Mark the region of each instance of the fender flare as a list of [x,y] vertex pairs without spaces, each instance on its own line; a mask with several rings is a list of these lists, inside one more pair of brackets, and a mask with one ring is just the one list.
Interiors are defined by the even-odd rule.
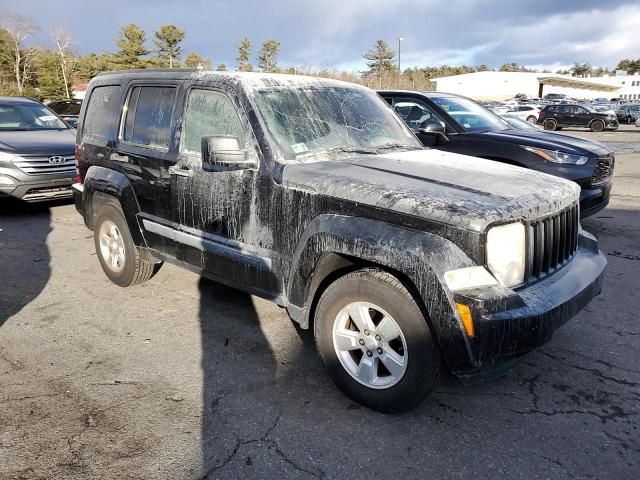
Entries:
[[468,340],[456,315],[452,293],[444,286],[443,276],[446,271],[476,265],[454,242],[437,235],[413,230],[371,219],[331,214],[316,217],[308,226],[295,251],[287,285],[287,309],[290,315],[303,329],[310,326],[312,307],[321,280],[313,277],[324,255],[331,253],[364,262],[376,264],[399,274],[410,282],[427,315],[427,319],[445,357],[454,358],[469,351]]
[[86,226],[93,230],[96,217],[101,207],[115,199],[121,206],[133,240],[136,246],[147,247],[137,219],[140,209],[134,190],[128,178],[122,173],[112,169],[98,166],[91,166],[88,170],[84,180],[84,188],[82,200],[84,208],[84,218]]

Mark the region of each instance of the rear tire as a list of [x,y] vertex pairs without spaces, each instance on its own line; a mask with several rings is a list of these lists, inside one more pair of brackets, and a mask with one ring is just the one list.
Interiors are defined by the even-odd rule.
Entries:
[[111,203],[104,206],[97,217],[94,230],[94,243],[100,264],[107,277],[118,286],[127,287],[142,283],[153,277],[163,264],[150,262],[144,258],[142,250],[135,246],[120,205],[116,203]]
[[594,132],[601,132],[604,130],[605,126],[604,122],[601,120],[595,120],[591,122],[590,127],[591,131]]
[[546,119],[543,124],[544,130],[554,131],[557,127],[557,123],[556,120],[552,119]]
[[530,123],[535,125],[537,123],[537,119],[534,115],[527,117],[526,121]]
[[420,308],[410,293],[397,278],[384,271],[369,268],[349,273],[333,282],[323,293],[316,308],[314,331],[318,353],[329,374],[338,387],[353,400],[371,409],[387,413],[403,412],[416,407],[436,387],[442,367],[440,353]]

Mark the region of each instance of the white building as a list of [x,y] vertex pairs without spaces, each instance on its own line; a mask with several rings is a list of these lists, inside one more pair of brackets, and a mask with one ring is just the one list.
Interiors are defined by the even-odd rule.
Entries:
[[525,94],[529,98],[541,97],[549,93],[558,93],[577,98],[611,98],[640,99],[640,74],[626,75],[626,71],[615,74],[596,77],[574,77],[567,75],[533,72],[502,72],[486,71],[445,77],[435,78],[437,91],[459,94],[479,100],[505,100],[513,97],[518,94]]

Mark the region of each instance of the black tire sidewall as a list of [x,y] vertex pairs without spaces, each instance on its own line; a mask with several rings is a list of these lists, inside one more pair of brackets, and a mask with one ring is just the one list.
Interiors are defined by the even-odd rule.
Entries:
[[[555,120],[551,119],[548,119],[543,122],[543,126],[545,130],[554,131],[557,127],[557,123]],[[547,125],[551,126],[551,128],[548,128]]]
[[[359,276],[348,275],[329,286],[320,299],[316,312],[315,334],[318,353],[329,374],[340,389],[357,402],[375,410],[390,413],[405,411],[418,405],[434,388],[439,378],[441,366],[440,353],[422,313],[416,303],[403,292],[378,279],[368,272],[358,272],[363,274]],[[407,368],[403,377],[398,383],[388,389],[375,389],[364,386],[352,377],[342,366],[333,346],[333,324],[339,311],[348,304],[357,301],[370,302],[380,307],[393,317],[403,333],[407,346]]]
[[[124,216],[117,206],[109,204],[103,207],[98,216],[94,228],[94,242],[98,259],[104,272],[111,281],[117,285],[122,287],[126,287],[132,284],[136,271],[137,255],[137,251]],[[124,267],[121,272],[113,272],[107,265],[100,252],[99,235],[101,224],[106,221],[111,221],[116,225],[123,239],[125,251],[125,262]]]

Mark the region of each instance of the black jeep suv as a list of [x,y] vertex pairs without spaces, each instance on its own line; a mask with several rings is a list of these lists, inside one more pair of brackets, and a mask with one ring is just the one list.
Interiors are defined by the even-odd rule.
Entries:
[[73,185],[76,205],[93,234],[97,256],[106,275],[119,286],[130,286],[150,279],[165,260],[208,277],[279,303],[302,328],[312,328],[320,356],[336,384],[356,401],[375,409],[391,412],[413,408],[433,389],[443,367],[465,378],[505,367],[512,360],[548,341],[556,330],[601,291],[606,263],[594,237],[579,228],[579,186],[563,179],[489,161],[423,148],[415,136],[374,91],[354,84],[299,76],[164,70],[101,74],[92,80],[80,116],[77,138],[77,159],[81,183]]
[[583,105],[573,104],[561,104],[557,105],[547,105],[540,112],[537,123],[543,126],[545,130],[557,130],[567,127],[578,127],[587,128],[595,132],[601,132],[605,130],[615,130],[619,127],[617,115],[613,114],[601,113]]
[[543,172],[574,181],[581,186],[580,201],[582,219],[603,209],[608,205],[612,186],[615,157],[613,150],[604,144],[570,136],[533,129],[513,128],[507,119],[502,118],[469,98],[452,94],[437,92],[394,91],[387,90],[378,92],[387,101],[414,132],[424,145],[441,150],[494,160]]

